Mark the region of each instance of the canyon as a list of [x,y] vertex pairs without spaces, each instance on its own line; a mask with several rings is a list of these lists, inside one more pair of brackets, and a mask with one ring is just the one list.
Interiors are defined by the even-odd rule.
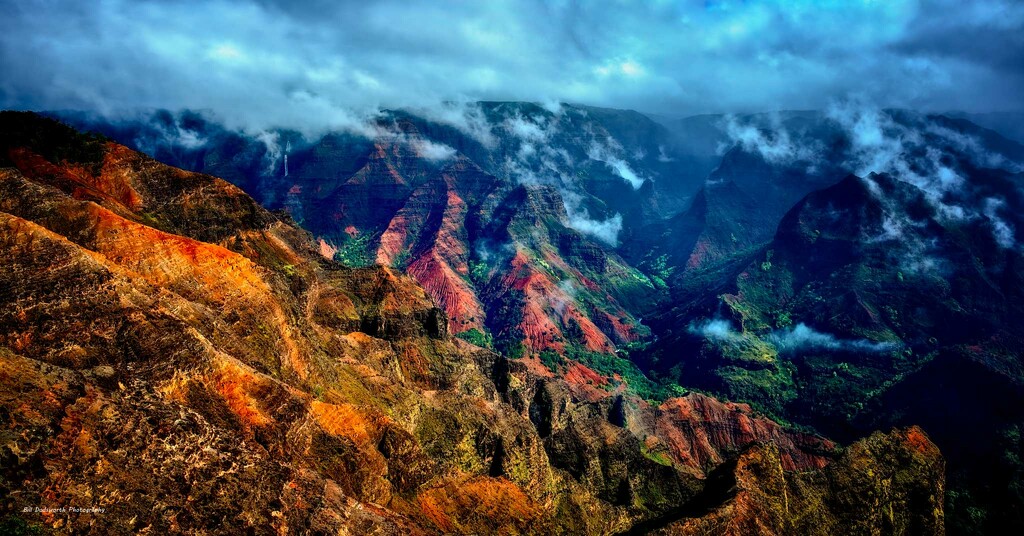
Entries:
[[[938,534],[943,528],[945,460],[923,430],[914,426],[879,432],[844,447],[814,432],[779,423],[764,411],[679,387],[673,396],[640,396],[634,368],[611,374],[583,360],[607,356],[622,368],[617,351],[644,337],[630,313],[653,283],[619,256],[568,226],[558,188],[509,186],[482,224],[484,236],[512,237],[514,253],[479,286],[466,274],[465,219],[487,202],[490,177],[461,157],[413,187],[391,216],[384,218],[374,261],[357,267],[337,260],[342,243],[294,225],[295,213],[269,211],[238,187],[213,176],[169,166],[98,135],[85,134],[33,113],[0,114],[0,263],[0,390],[5,526],[94,533],[198,532],[525,533],[613,534],[634,531],[673,533],[830,533],[833,528]],[[406,177],[381,174],[404,149],[375,147],[364,182],[344,182],[357,192],[367,184],[392,192]],[[459,339],[468,325],[496,332],[495,341],[514,341],[520,354]],[[27,508],[83,507],[104,508],[104,513],[17,514]],[[567,278],[582,290],[560,310],[554,302],[569,294],[557,284]],[[527,322],[495,330],[495,309]],[[414,252],[403,264],[393,260],[402,249]],[[640,284],[607,285],[633,276]],[[488,319],[474,325],[481,306]]]

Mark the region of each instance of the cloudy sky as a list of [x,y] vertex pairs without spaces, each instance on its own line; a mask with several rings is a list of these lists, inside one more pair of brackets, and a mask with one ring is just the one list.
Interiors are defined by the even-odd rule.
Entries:
[[86,109],[107,112],[142,107],[211,109],[229,121],[294,126],[303,122],[340,123],[376,107],[416,107],[444,101],[475,100],[565,101],[679,116],[696,113],[821,108],[838,99],[857,98],[882,106],[975,111],[1024,109],[1024,3],[1012,0],[842,1],[570,2],[508,2],[500,1],[430,2],[305,0],[158,1],[5,0],[0,26],[0,107],[24,109]]

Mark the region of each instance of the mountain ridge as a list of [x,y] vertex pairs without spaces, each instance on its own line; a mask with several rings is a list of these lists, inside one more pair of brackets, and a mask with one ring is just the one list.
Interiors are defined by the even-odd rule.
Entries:
[[[221,167],[311,227],[325,253],[354,265],[383,261],[412,274],[449,315],[454,334],[494,350],[538,375],[566,379],[588,400],[614,404],[620,394],[634,393],[657,404],[692,387],[745,403],[772,417],[852,442],[876,429],[921,424],[950,456],[953,481],[948,497],[955,532],[971,532],[979,511],[1013,511],[990,504],[1015,503],[1012,481],[991,489],[981,474],[1018,474],[1014,419],[955,379],[960,375],[1016,401],[1020,368],[1010,315],[1016,282],[1019,188],[1024,146],[963,119],[898,109],[874,110],[847,102],[824,111],[696,117],[659,128],[626,112],[503,102],[464,107],[473,125],[446,123],[426,112],[390,112],[368,136],[338,133],[305,143],[280,130],[278,144],[292,143],[291,182],[262,169],[274,144],[254,139],[226,143],[210,136],[202,149],[166,151],[170,157]],[[159,116],[152,131],[204,133],[214,128],[187,114]],[[995,417],[971,422],[992,450],[982,452],[954,423],[966,419],[955,404]],[[934,395],[926,377],[950,400],[931,403],[950,418],[938,419],[924,402]],[[330,194],[357,174],[356,189]],[[994,333],[992,340],[964,338],[969,333]],[[995,470],[978,461],[1003,459]]]
[[[784,468],[851,472],[858,463],[878,463],[873,453],[838,459],[831,441],[786,430],[742,405],[729,404],[695,393],[656,406],[629,394],[593,397],[593,387],[558,377],[526,360],[511,360],[449,336],[445,314],[413,280],[386,267],[347,268],[321,256],[319,245],[310,235],[264,210],[239,189],[213,177],[171,168],[111,142],[85,136],[38,116],[3,112],[3,132],[37,131],[42,137],[22,143],[6,138],[3,154],[12,165],[0,172],[0,298],[7,305],[0,314],[0,402],[7,418],[2,437],[5,526],[41,524],[53,530],[131,533],[141,530],[226,533],[243,526],[256,532],[345,530],[424,534],[473,531],[615,533],[688,502],[702,488],[702,476],[758,439],[776,444]],[[926,468],[942,462],[937,450],[929,450],[923,465],[899,469],[917,475],[893,491],[896,505],[907,492],[941,495],[942,475]],[[25,514],[24,507],[60,508],[88,503],[104,509],[103,513]],[[822,502],[807,502],[808,511],[828,517],[832,484],[818,483]],[[896,449],[917,448],[896,431],[879,440]],[[937,514],[908,505],[909,525]],[[877,490],[883,481],[872,478],[842,489]],[[81,150],[99,140],[99,151]]]

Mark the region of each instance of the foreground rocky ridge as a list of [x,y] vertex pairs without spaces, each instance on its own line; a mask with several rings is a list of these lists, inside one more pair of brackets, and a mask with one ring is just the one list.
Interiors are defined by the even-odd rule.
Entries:
[[[31,114],[3,113],[0,183],[0,392],[3,509],[8,527],[26,523],[56,530],[99,533],[200,532],[502,533],[610,533],[661,528],[681,533],[706,530],[680,519],[702,505],[735,510],[736,498],[714,495],[707,475],[736,473],[751,449],[766,449],[785,481],[800,482],[809,498],[804,510],[840,526],[846,517],[862,519],[865,533],[885,527],[941,532],[942,507],[921,498],[942,496],[942,457],[919,430],[880,435],[841,454],[827,440],[786,430],[747,408],[693,393],[655,406],[624,391],[609,397],[600,377],[566,382],[533,361],[510,360],[449,336],[446,317],[419,285],[385,268],[348,269],[323,258],[309,235],[261,208],[239,189],[213,177],[173,169],[113,143],[82,135]],[[757,482],[743,485],[747,517],[770,524],[793,515],[778,508]],[[21,513],[24,508],[91,507],[106,508],[105,513]],[[893,515],[882,520],[869,517],[881,492]],[[913,452],[914,462],[890,467],[892,452]],[[718,527],[727,516],[714,511],[697,516]]]

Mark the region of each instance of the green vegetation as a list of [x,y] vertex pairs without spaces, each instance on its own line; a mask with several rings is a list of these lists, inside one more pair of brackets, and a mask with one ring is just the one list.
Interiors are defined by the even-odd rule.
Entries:
[[569,347],[566,352],[568,357],[585,365],[601,375],[612,378],[609,387],[613,388],[621,383],[625,383],[629,391],[647,400],[662,401],[668,398],[685,394],[685,390],[673,383],[664,383],[656,382],[647,377],[633,362],[626,358],[618,355],[595,352]]
[[392,266],[396,268],[404,270],[407,266],[411,257],[411,252],[408,249],[401,251],[396,255],[392,261]]
[[745,368],[741,366],[722,366],[715,373],[724,384],[726,393],[730,399],[747,402],[763,413],[774,417],[784,414],[784,409],[786,404],[797,397],[793,376],[794,368],[790,362],[783,362],[779,366],[763,368]]
[[705,352],[717,352],[720,360],[733,364],[753,368],[775,367],[779,362],[778,352],[773,345],[751,333],[746,332],[722,341],[707,341],[705,348]]
[[644,456],[658,464],[670,467],[672,466],[672,462],[666,453],[660,450],[650,450],[645,443],[641,442],[641,451]]
[[801,404],[812,413],[838,419],[852,420],[860,415],[908,374],[934,359],[936,353],[920,354],[898,350],[883,355],[861,356],[852,356],[839,362],[833,354],[811,354],[802,356],[797,359],[801,372],[797,379],[797,387],[800,393]]
[[776,311],[773,315],[775,318],[775,326],[780,329],[786,328],[792,326],[792,320],[789,313],[785,311]]
[[526,354],[526,347],[522,342],[510,339],[495,341],[495,350],[499,353],[510,359],[520,359]]
[[641,262],[640,266],[649,276],[657,288],[668,288],[668,282],[676,271],[676,267],[669,265],[668,254],[663,254],[651,260],[646,258]]
[[759,269],[747,271],[747,277],[737,279],[737,294],[722,295],[722,299],[739,317],[744,330],[759,332],[776,327],[785,327],[787,322],[791,322],[790,302],[794,296],[793,275],[784,262],[772,263],[773,253],[770,249],[765,253]]
[[141,222],[146,225],[154,228],[161,229],[161,223],[158,216],[150,212],[143,212],[139,214]]
[[98,173],[106,151],[105,144],[109,139],[101,135],[93,133],[81,133],[58,121],[29,112],[0,111],[0,167],[13,166],[8,154],[11,148],[26,147],[53,163],[66,162],[92,166],[94,173]]
[[483,469],[482,461],[476,453],[472,443],[475,431],[471,427],[465,426],[455,411],[432,409],[425,409],[418,421],[414,435],[423,447],[425,452],[438,459],[448,460],[456,466],[469,472],[479,471]]
[[481,284],[486,282],[490,268],[486,263],[472,259],[470,259],[468,264],[470,272],[470,279],[475,284]]
[[[749,403],[754,409],[777,420],[786,413],[789,404],[796,399],[798,393],[795,378],[798,373],[797,367],[790,361],[781,357],[774,346],[752,332],[744,331],[725,337],[705,340],[695,351],[697,355],[688,362],[679,363],[664,373],[665,378],[710,390],[713,396]],[[775,321],[784,324],[787,319],[784,315]]]
[[[603,288],[617,300],[620,305],[630,310],[642,310],[658,297],[655,290],[664,287],[640,271],[625,264],[620,263],[609,258],[605,272],[596,276],[602,283]],[[605,310],[614,309],[600,293],[588,292]]]
[[542,364],[552,372],[556,372],[565,365],[565,361],[564,357],[556,352],[549,350],[545,350],[540,353],[539,358]]
[[988,512],[986,508],[981,507],[969,488],[957,487],[951,487],[946,494],[946,512],[948,528],[956,528],[959,533],[968,534],[987,524],[988,520]]
[[493,348],[493,336],[488,332],[482,331],[476,328],[471,328],[469,330],[456,334],[457,337],[477,346],[485,348]]
[[1024,504],[1024,441],[1022,441],[1022,431],[1024,431],[1024,423],[1019,423],[1010,426],[1000,434],[999,443],[1002,453],[1000,457],[1000,465],[1004,468],[1002,472],[1007,483],[1005,492],[1009,499],[1009,504]]
[[0,534],[11,536],[32,536],[44,534],[43,529],[40,525],[31,523],[18,516],[11,515],[0,520]]
[[369,233],[364,233],[354,237],[350,237],[343,241],[335,255],[335,259],[347,266],[352,267],[363,267],[373,265],[376,259],[375,251],[373,247],[377,235]]

